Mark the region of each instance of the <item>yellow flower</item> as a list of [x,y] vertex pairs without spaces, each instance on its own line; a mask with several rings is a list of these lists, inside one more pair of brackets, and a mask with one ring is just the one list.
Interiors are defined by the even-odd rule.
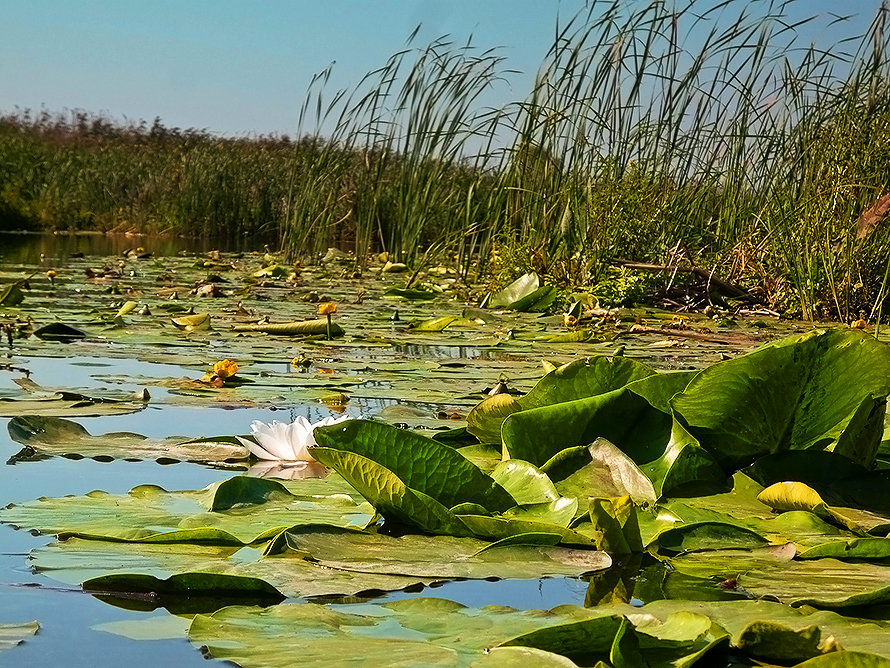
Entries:
[[234,376],[237,372],[239,368],[237,362],[226,359],[216,363],[214,366],[213,373],[221,379],[225,379]]
[[563,315],[564,321],[564,325],[569,328],[577,326],[578,322],[577,317],[567,313]]
[[318,305],[318,313],[321,315],[328,315],[337,312],[337,307],[335,303],[331,302],[326,302]]
[[860,329],[866,329],[868,326],[867,320],[861,318],[853,322],[850,325],[851,328]]

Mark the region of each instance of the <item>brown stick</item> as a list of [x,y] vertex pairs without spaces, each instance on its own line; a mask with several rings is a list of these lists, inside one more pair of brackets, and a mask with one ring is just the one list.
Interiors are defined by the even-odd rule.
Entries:
[[708,271],[699,267],[678,265],[664,265],[634,262],[626,259],[616,258],[612,263],[631,269],[658,272],[673,272],[680,271],[694,274],[714,286],[721,292],[728,296],[749,299],[756,301],[753,296],[741,287],[728,283],[718,278]]

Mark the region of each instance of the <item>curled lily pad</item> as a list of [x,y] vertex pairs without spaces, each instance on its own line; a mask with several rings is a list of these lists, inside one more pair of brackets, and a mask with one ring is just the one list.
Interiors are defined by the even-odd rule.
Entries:
[[187,332],[202,331],[208,331],[211,327],[210,313],[199,313],[197,314],[183,316],[171,319],[173,323],[177,328]]
[[0,306],[14,307],[22,303],[25,298],[18,282],[7,285],[0,293]]
[[534,273],[528,273],[519,278],[502,290],[489,296],[487,300],[487,306],[491,308],[500,308],[521,311],[543,311],[551,305],[556,297],[556,290],[551,286],[541,286],[539,276]]
[[580,360],[564,365],[547,374],[526,394],[516,399],[507,394],[498,394],[487,398],[473,409],[467,417],[468,431],[484,443],[501,442],[501,427],[506,417],[513,413],[594,396],[623,387],[634,381],[653,375],[655,371],[638,362],[620,357],[599,356]]
[[856,330],[815,331],[767,345],[753,352],[705,369],[692,380],[684,391],[672,399],[672,405],[692,434],[727,470],[749,464],[760,456],[791,450],[833,450],[868,468],[873,464],[882,433],[885,399],[890,391],[890,347],[867,334]]
[[277,323],[265,323],[233,326],[233,332],[258,332],[275,335],[290,336],[327,336],[330,327],[330,336],[339,337],[345,334],[343,329],[338,323],[328,323],[327,319],[322,318],[313,320]]
[[20,644],[27,638],[37,633],[39,629],[39,625],[37,621],[31,621],[31,622],[19,624],[0,624],[0,651],[14,647]]
[[69,343],[77,340],[86,338],[86,333],[81,330],[61,322],[57,322],[40,327],[33,332],[35,336],[43,340],[54,341],[65,343]]
[[[395,474],[407,487],[434,499],[447,508],[465,502],[477,503],[493,511],[502,511],[516,504],[513,498],[497,483],[456,451],[438,442],[408,431],[367,420],[352,420],[314,430],[318,445],[311,451],[315,458],[338,471],[342,460],[334,461],[331,453],[339,451],[347,460],[351,455],[370,459]],[[361,493],[375,494],[373,480],[366,479]]]

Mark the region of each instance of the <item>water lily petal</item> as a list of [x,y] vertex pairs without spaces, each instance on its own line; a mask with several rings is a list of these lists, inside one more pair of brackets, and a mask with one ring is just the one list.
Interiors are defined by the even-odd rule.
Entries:
[[253,441],[236,436],[237,439],[254,455],[261,460],[277,460],[278,458],[264,449],[263,447]]
[[253,421],[251,424],[251,429],[260,446],[268,452],[271,457],[263,457],[272,459],[289,460],[293,460],[293,449],[289,441],[289,424],[275,420],[271,424],[267,424],[260,421]]

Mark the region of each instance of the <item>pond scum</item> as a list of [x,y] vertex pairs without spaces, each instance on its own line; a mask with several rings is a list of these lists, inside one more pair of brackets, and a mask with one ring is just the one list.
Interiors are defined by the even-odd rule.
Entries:
[[464,277],[505,282],[532,269],[554,285],[590,285],[610,276],[615,258],[697,269],[740,285],[771,308],[810,319],[830,316],[850,322],[863,310],[870,320],[880,316],[887,293],[888,247],[886,186],[890,168],[887,7],[881,7],[866,35],[841,37],[833,45],[810,44],[811,34],[843,32],[843,20],[826,27],[819,17],[789,25],[782,2],[728,2],[699,14],[672,3],[654,2],[631,10],[616,0],[595,3],[560,25],[527,96],[493,110],[483,102],[511,76],[499,51],[458,45],[445,38],[399,52],[348,91],[326,91],[329,71],[318,74],[301,108],[298,136],[225,139],[200,130],[165,127],[162,123],[124,125],[80,111],[65,115],[20,113],[0,118],[0,228],[101,229],[235,237],[265,234],[295,259],[323,254],[329,246],[354,249],[359,268],[374,251],[413,266],[429,260],[454,262]]

